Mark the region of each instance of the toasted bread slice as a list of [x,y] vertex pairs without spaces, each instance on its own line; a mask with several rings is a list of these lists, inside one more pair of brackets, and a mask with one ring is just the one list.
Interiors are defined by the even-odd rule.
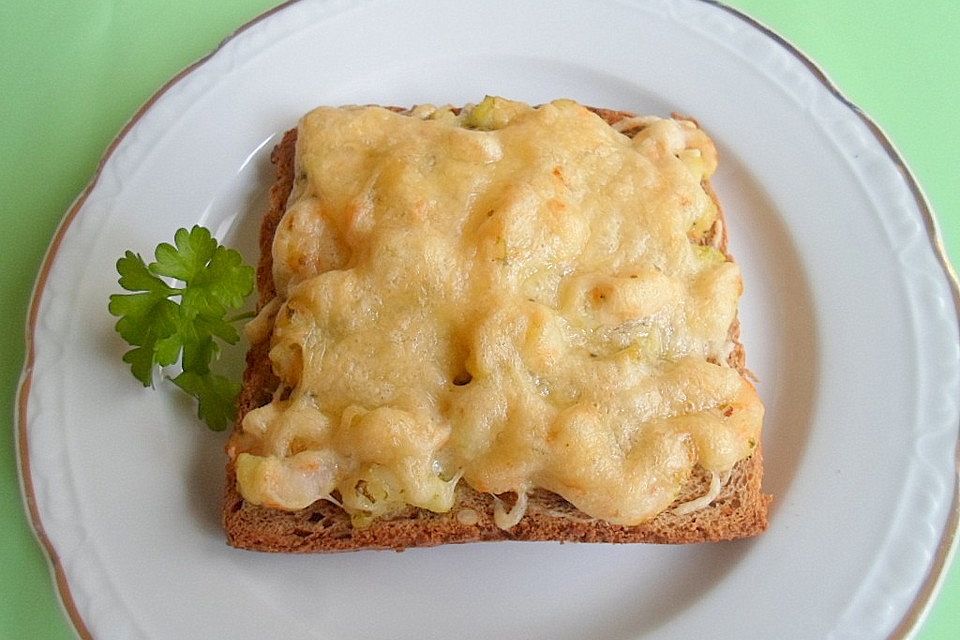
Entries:
[[[759,447],[752,456],[737,463],[719,495],[709,505],[679,516],[671,507],[643,525],[631,526],[617,525],[589,517],[556,494],[539,489],[530,494],[525,517],[507,531],[494,524],[494,497],[474,491],[463,482],[457,487],[455,508],[443,514],[411,507],[388,518],[377,519],[364,528],[354,528],[349,515],[338,506],[324,499],[296,512],[266,508],[246,502],[237,489],[234,456],[228,459],[226,493],[223,505],[223,520],[229,544],[237,548],[276,552],[331,552],[364,549],[394,549],[480,541],[522,540],[630,543],[686,543],[728,540],[756,535],[766,529],[769,497],[761,491],[762,457]],[[270,193],[270,205],[263,219],[260,236],[261,254],[257,274],[260,307],[276,296],[272,267],[272,242],[293,185],[297,131],[287,131],[271,156],[278,175]],[[245,413],[269,402],[279,382],[270,365],[268,338],[250,347],[239,403],[238,427]],[[707,493],[712,476],[698,467],[683,488],[675,504],[685,503]],[[705,240],[729,257],[722,208],[721,212]],[[735,346],[729,357],[729,364],[744,374],[744,350],[738,339],[739,323],[735,321],[729,330]],[[614,124],[634,114],[602,109],[593,110],[609,124]],[[716,202],[709,184],[702,185]]]

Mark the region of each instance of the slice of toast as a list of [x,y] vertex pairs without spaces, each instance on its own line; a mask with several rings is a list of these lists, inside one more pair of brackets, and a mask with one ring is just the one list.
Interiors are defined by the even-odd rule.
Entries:
[[[237,489],[234,455],[229,455],[223,519],[229,545],[245,549],[278,552],[329,552],[365,549],[396,549],[454,543],[500,540],[540,540],[545,541],[686,543],[735,539],[759,534],[766,528],[769,497],[761,491],[762,458],[759,446],[752,456],[737,463],[719,495],[709,505],[680,516],[670,508],[644,524],[633,526],[616,525],[587,516],[558,495],[539,489],[530,494],[525,517],[507,531],[494,524],[494,496],[477,492],[461,482],[457,488],[455,507],[444,514],[411,507],[388,518],[377,519],[364,528],[355,528],[348,513],[331,502],[321,500],[294,513],[247,503]],[[293,185],[297,129],[287,131],[271,155],[277,174],[260,232],[261,253],[257,273],[260,308],[276,296],[272,267],[272,242]],[[250,347],[240,398],[237,431],[245,413],[270,402],[279,382],[268,359],[269,336]],[[697,467],[674,504],[686,503],[707,493],[712,475]],[[723,214],[718,202],[719,216],[704,241],[721,250],[729,258]],[[736,320],[729,330],[735,346],[729,357],[729,364],[744,374],[744,350],[738,339],[739,324]],[[612,125],[634,114],[601,109],[592,110]],[[705,180],[703,187],[716,203],[715,195]]]

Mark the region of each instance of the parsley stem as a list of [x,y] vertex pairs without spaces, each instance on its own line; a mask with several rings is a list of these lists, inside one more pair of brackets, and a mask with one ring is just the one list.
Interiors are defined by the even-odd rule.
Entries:
[[225,321],[229,323],[235,322],[241,320],[250,319],[255,317],[256,313],[252,311],[248,311],[225,318]]

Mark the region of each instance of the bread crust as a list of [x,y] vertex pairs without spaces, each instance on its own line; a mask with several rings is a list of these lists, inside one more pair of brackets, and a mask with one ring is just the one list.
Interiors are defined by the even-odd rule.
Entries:
[[[401,549],[445,544],[500,540],[530,540],[567,542],[650,543],[688,543],[737,539],[758,534],[766,528],[769,498],[761,489],[763,467],[760,446],[752,457],[738,462],[718,497],[708,507],[680,516],[669,509],[644,524],[633,526],[616,525],[587,516],[559,496],[540,489],[530,494],[526,516],[507,532],[494,524],[494,497],[477,492],[460,482],[454,508],[442,515],[411,506],[389,518],[376,519],[366,528],[354,529],[349,516],[338,506],[323,499],[302,510],[289,512],[248,504],[237,490],[233,447],[228,445],[227,479],[223,507],[223,522],[229,544],[237,548],[273,552],[335,552],[365,549]],[[260,258],[257,270],[258,309],[276,296],[272,272],[272,244],[275,231],[284,213],[295,176],[296,128],[286,132],[270,157],[276,168],[276,179],[270,191],[270,201],[260,229]],[[279,382],[269,362],[269,336],[249,349],[234,434],[238,434],[245,413],[269,402]],[[705,240],[729,256],[723,211],[708,181],[704,181],[704,188],[717,204],[720,216]],[[698,467],[684,486],[676,503],[692,500],[707,492],[711,476]],[[728,362],[743,374],[745,370],[744,350],[739,340],[739,321],[735,320],[729,331],[735,345]],[[591,109],[611,125],[634,114],[604,109]]]

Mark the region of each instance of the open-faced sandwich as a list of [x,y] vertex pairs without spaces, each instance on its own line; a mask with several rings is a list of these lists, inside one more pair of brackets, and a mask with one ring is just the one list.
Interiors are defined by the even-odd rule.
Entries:
[[407,110],[371,106],[315,109],[284,136],[272,155],[278,173],[261,231],[258,316],[247,328],[251,340],[237,426],[229,442],[224,522],[230,545],[266,551],[315,552],[408,547],[487,540],[532,540],[682,543],[754,536],[765,528],[769,498],[761,491],[760,439],[763,407],[745,369],[737,312],[743,281],[728,251],[723,217],[709,181],[718,163],[712,142],[692,119],[637,116],[559,100],[539,107],[491,97],[463,108],[420,106]]

